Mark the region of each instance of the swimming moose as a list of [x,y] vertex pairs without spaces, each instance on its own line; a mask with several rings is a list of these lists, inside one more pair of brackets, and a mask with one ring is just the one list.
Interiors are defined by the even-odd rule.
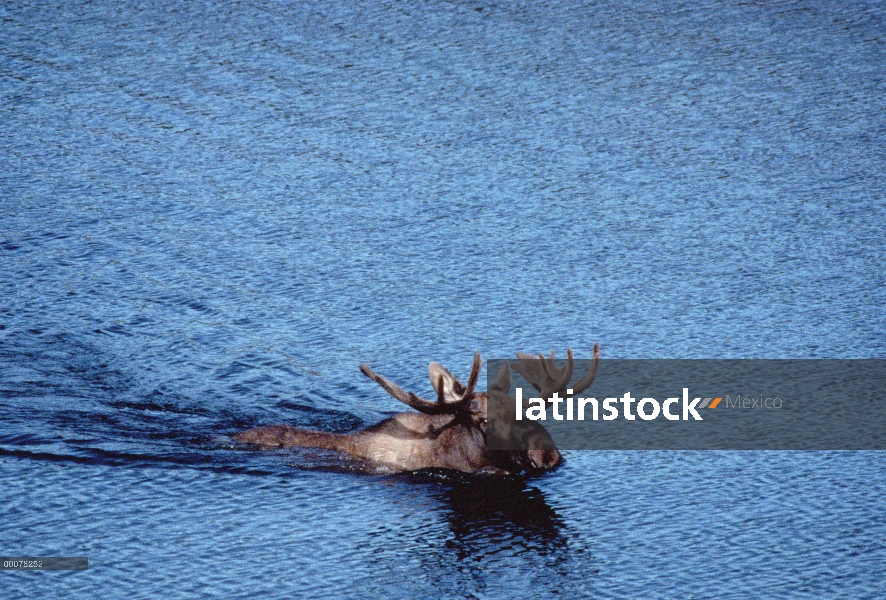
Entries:
[[[255,428],[233,436],[235,441],[266,447],[308,447],[332,449],[348,456],[365,461],[377,469],[385,471],[415,471],[425,469],[447,469],[470,473],[499,474],[541,474],[561,465],[562,457],[545,429],[534,421],[515,422],[513,418],[513,402],[494,402],[495,407],[508,407],[509,414],[496,423],[507,423],[506,427],[519,427],[520,450],[491,450],[487,448],[488,394],[507,394],[510,386],[510,373],[506,362],[488,393],[474,391],[483,364],[477,351],[466,386],[457,380],[447,369],[434,361],[429,364],[430,379],[437,396],[436,402],[423,399],[372,371],[365,363],[360,365],[361,372],[380,384],[390,395],[420,412],[401,413],[365,429],[346,434],[339,434],[301,429],[287,425],[278,425]],[[568,385],[574,395],[590,386],[596,374],[599,355],[599,344],[594,347],[594,361],[583,379],[570,386],[573,369],[573,354],[567,350],[567,365],[556,367],[553,351],[549,358],[518,353],[519,363],[513,367],[546,398],[555,392],[564,393]]]

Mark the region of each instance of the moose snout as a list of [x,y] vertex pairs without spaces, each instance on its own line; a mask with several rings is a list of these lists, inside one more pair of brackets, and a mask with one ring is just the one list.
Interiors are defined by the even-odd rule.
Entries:
[[559,451],[554,448],[545,448],[547,449],[527,450],[527,457],[532,469],[542,471],[552,470],[561,464],[563,459]]

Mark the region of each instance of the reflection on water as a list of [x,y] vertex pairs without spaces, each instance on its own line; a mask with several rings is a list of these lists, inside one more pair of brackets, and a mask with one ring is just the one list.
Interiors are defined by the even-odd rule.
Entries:
[[411,486],[417,486],[438,503],[434,511],[447,529],[429,535],[427,539],[432,542],[434,559],[429,574],[434,589],[449,590],[468,597],[490,595],[511,595],[524,592],[523,586],[532,585],[537,592],[570,589],[575,585],[574,576],[569,570],[585,564],[590,557],[583,555],[588,531],[574,537],[562,518],[548,502],[544,493],[529,481],[514,477],[467,476],[454,473],[423,472],[395,477]]
[[562,519],[547,502],[542,492],[517,478],[501,478],[485,477],[465,478],[453,476],[450,484],[434,491],[435,496],[443,502],[446,509],[445,517],[454,536],[451,545],[459,559],[483,554],[482,547],[488,547],[491,541],[498,543],[507,538],[511,544],[545,554],[564,546]]
[[501,528],[508,528],[514,531],[525,532],[529,538],[552,539],[558,536],[563,524],[559,516],[547,502],[543,493],[522,477],[508,476],[467,475],[455,472],[429,470],[395,476],[400,480],[416,485],[425,485],[430,493],[441,502],[447,511],[447,518],[454,536],[468,540],[472,532]]

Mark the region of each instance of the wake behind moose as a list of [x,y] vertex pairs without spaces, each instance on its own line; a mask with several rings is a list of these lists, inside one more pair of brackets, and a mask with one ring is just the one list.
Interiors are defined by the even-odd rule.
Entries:
[[[521,429],[516,433],[523,442],[521,450],[491,450],[487,447],[488,399],[490,394],[507,394],[511,383],[508,363],[504,364],[488,392],[475,391],[482,366],[479,350],[475,354],[467,383],[463,384],[439,363],[431,362],[428,368],[431,383],[437,395],[436,401],[427,400],[404,390],[395,383],[376,373],[365,363],[360,365],[360,370],[383,387],[389,394],[417,411],[401,413],[368,428],[345,434],[309,430],[286,425],[258,427],[233,436],[235,441],[265,447],[297,447],[326,448],[368,463],[379,471],[400,472],[433,469],[446,469],[468,473],[537,475],[557,468],[564,460],[547,431],[538,423],[530,421],[509,424]],[[565,390],[573,375],[573,353],[569,349],[565,367],[556,367],[553,351],[548,358],[539,355],[537,364],[526,363],[535,356],[518,353],[520,365],[516,370],[545,397]],[[582,379],[571,387],[574,394],[592,385],[599,360],[599,343],[594,348],[594,361]]]

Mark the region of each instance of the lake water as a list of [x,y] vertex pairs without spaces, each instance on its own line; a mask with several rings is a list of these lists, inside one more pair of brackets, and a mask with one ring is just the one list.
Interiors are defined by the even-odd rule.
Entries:
[[372,597],[879,598],[886,596],[886,454],[879,452],[567,452],[564,467],[542,479],[498,483],[423,474],[382,477],[320,467],[310,452],[249,452],[225,436],[258,425],[282,422],[340,432],[374,423],[405,408],[357,371],[363,360],[407,388],[429,396],[426,364],[436,359],[464,377],[477,348],[488,358],[571,347],[584,358],[598,341],[607,358],[886,358],[886,10],[878,3],[426,2],[71,2],[4,2],[0,17],[0,555],[89,556],[88,572],[0,572],[2,598]]

